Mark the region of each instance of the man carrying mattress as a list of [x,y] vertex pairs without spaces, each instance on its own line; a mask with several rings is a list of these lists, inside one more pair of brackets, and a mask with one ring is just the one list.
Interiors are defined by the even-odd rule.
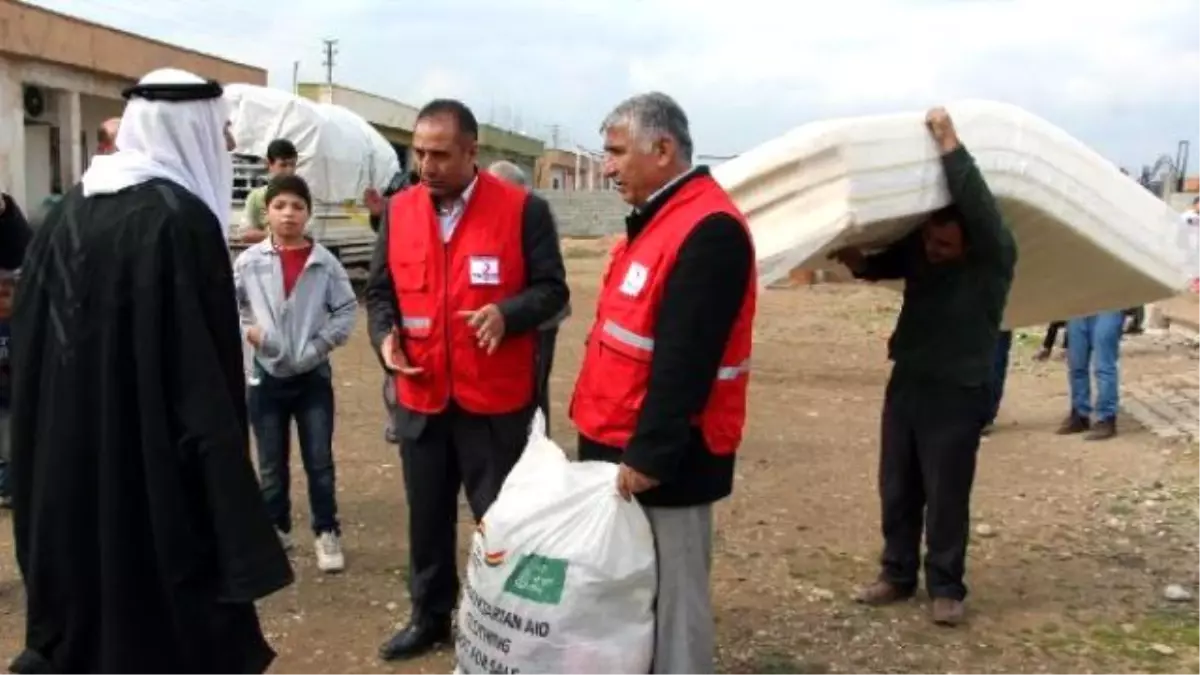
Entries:
[[927,550],[924,563],[926,589],[932,599],[932,621],[941,625],[958,625],[963,619],[966,588],[963,582],[969,525],[969,502],[981,432],[990,412],[993,359],[1016,259],[1016,245],[973,158],[959,140],[950,117],[943,108],[930,110],[925,120],[940,153],[953,204],[934,213],[922,228],[881,252],[870,256],[851,248],[833,254],[861,280],[905,280],[902,310],[887,349],[894,364],[883,405],[879,482],[884,543],[879,580],[860,590],[856,600],[869,605],[881,605],[911,598],[917,588],[923,523]]

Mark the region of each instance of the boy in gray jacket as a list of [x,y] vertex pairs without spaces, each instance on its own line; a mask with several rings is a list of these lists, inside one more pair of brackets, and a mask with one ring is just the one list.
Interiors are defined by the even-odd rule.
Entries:
[[303,235],[311,210],[310,190],[303,179],[294,175],[278,175],[269,182],[264,199],[270,236],[240,253],[233,266],[244,337],[253,350],[248,403],[250,421],[255,436],[262,493],[269,512],[286,547],[290,547],[291,516],[289,469],[289,424],[296,421],[301,457],[307,477],[318,568],[325,573],[344,570],[335,492],[335,475],[332,447],[335,408],[329,353],[347,342],[356,320],[357,302],[346,271],[331,251]]

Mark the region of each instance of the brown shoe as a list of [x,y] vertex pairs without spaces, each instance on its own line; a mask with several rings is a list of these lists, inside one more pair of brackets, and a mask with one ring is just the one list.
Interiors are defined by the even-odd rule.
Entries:
[[1073,412],[1064,419],[1056,433],[1060,435],[1068,435],[1082,433],[1088,430],[1091,427],[1089,419]]
[[1097,421],[1092,427],[1090,432],[1085,436],[1085,440],[1092,441],[1106,440],[1112,438],[1117,435],[1117,432],[1115,420],[1110,420]]
[[855,602],[872,606],[880,606],[906,600],[913,596],[913,592],[901,588],[887,581],[879,580],[860,589],[855,596]]
[[933,599],[931,614],[932,621],[938,625],[952,627],[960,625],[963,621],[965,617],[965,607],[963,602],[949,598],[940,597]]

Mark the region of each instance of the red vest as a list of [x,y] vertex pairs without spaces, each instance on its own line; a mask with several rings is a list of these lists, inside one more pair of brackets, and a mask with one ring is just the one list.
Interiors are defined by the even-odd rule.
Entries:
[[522,246],[522,218],[526,196],[524,191],[480,171],[475,187],[448,243],[443,243],[440,224],[429,191],[421,184],[391,197],[388,208],[388,261],[402,320],[402,347],[410,365],[423,367],[425,373],[412,377],[395,377],[397,401],[408,409],[423,413],[443,412],[451,399],[472,414],[499,414],[517,411],[531,403],[534,391],[535,336],[531,333],[516,335],[506,334],[497,350],[489,356],[479,345],[474,331],[458,313],[505,300],[525,290],[526,272]]
[[[584,358],[569,413],[583,437],[608,446],[624,448],[632,437],[647,389],[657,321],[666,279],[686,238],[704,218],[716,212],[730,214],[746,227],[744,218],[721,187],[707,175],[688,179],[630,243],[623,238],[617,242],[604,275],[598,301],[596,319],[588,337]],[[753,323],[757,293],[757,275],[752,274],[710,395],[704,409],[693,421],[701,430],[708,447],[716,456],[734,454],[741,442],[745,418]]]

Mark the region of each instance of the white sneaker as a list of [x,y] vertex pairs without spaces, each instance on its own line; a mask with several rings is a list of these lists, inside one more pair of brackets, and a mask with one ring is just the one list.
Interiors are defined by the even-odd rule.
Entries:
[[280,542],[285,552],[289,552],[293,549],[294,543],[291,534],[280,530],[276,530]]
[[343,571],[345,564],[344,556],[338,535],[332,532],[325,532],[318,536],[315,544],[318,569],[323,572],[334,573]]

